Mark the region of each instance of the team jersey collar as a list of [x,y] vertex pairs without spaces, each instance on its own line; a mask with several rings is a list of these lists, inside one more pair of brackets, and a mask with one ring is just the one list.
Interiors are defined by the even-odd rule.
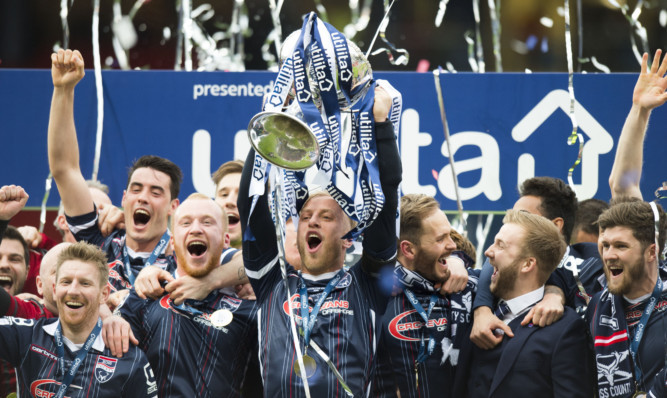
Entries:
[[426,292],[430,293],[437,292],[432,282],[428,280],[416,272],[408,269],[397,263],[394,272],[395,275],[402,287],[410,289],[417,293],[422,293]]
[[[43,330],[49,335],[53,337],[58,326],[60,323],[58,319],[56,321],[42,326]],[[100,333],[96,338],[92,346],[92,348],[99,352],[103,352],[105,348],[105,345]],[[77,346],[64,336],[63,337],[64,342],[72,352],[78,351],[80,349]]]

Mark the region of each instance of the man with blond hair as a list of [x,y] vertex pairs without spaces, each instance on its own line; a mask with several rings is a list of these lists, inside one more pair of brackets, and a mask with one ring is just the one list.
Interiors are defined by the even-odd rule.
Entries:
[[[202,300],[187,299],[178,306],[167,293],[158,299],[141,299],[133,289],[129,296],[114,315],[105,320],[105,334],[112,340],[119,337],[117,332],[125,321],[130,323],[133,332],[156,372],[158,381],[158,393],[160,397],[236,397],[240,394],[257,331],[254,302],[243,300],[218,290],[212,292]],[[191,195],[176,209],[172,222],[171,242],[176,259],[177,267],[172,277],[178,279],[187,275],[198,278],[210,277],[211,273],[221,267],[222,252],[229,247],[229,236],[226,230],[227,218],[222,207],[205,195],[196,193]]]
[[567,307],[561,320],[546,327],[538,327],[532,324],[521,325],[522,317],[544,296],[544,285],[564,254],[566,245],[557,227],[549,220],[544,217],[510,209],[504,219],[504,224],[496,236],[494,242],[485,252],[494,270],[490,287],[492,293],[499,299],[494,312],[514,333],[514,338],[504,340],[492,350],[482,350],[470,342],[462,349],[459,366],[461,374],[457,373],[454,396],[479,397],[537,396],[542,397],[593,397],[592,364],[588,356],[588,344],[583,321],[572,308]]
[[104,343],[100,334],[102,323],[99,313],[100,306],[105,302],[109,294],[106,254],[88,243],[80,242],[66,247],[59,256],[56,264],[55,299],[60,318],[33,320],[7,317],[0,320],[0,356],[18,369],[18,391],[29,391],[34,396],[103,397],[156,397],[156,388],[152,371],[144,354],[136,347],[132,347],[123,358],[114,358]]

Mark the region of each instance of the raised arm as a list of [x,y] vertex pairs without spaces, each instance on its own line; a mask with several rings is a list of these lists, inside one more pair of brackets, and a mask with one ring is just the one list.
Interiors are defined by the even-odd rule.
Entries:
[[614,162],[609,179],[612,197],[625,196],[642,197],[639,185],[642,171],[643,155],[643,144],[650,114],[653,109],[667,102],[667,78],[665,74],[667,70],[667,56],[660,61],[662,50],[657,50],[650,70],[648,70],[648,54],[644,53],[642,60],[642,68],[633,92],[632,106],[624,124],[618,143]]
[[52,79],[54,87],[48,129],[48,155],[50,170],[56,182],[67,216],[76,216],[91,213],[94,209],[93,201],[79,166],[79,151],[74,120],[74,90],[76,85],[84,76],[84,64],[82,56],[78,50],[61,50],[56,53],[52,54]]
[[22,187],[13,185],[8,185],[0,187],[0,221],[8,221],[20,211],[25,205],[29,196]]
[[375,96],[373,110],[375,125],[378,165],[380,176],[380,181],[385,198],[385,202],[382,210],[374,222],[365,230],[363,243],[364,253],[362,264],[365,270],[375,274],[387,262],[391,261],[396,256],[396,213],[399,201],[398,194],[398,187],[402,178],[402,165],[391,122],[387,120],[388,114],[391,107],[391,98],[385,90],[378,87],[375,91]]

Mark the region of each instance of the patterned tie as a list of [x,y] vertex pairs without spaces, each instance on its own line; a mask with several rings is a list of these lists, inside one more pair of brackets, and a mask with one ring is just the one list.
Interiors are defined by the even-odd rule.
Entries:
[[506,301],[501,299],[498,303],[497,307],[494,311],[494,315],[500,319],[500,320],[504,320],[505,316],[511,312],[509,307]]

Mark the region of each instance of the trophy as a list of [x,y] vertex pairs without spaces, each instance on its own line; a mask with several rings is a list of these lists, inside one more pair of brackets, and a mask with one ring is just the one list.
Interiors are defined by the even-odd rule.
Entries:
[[[320,150],[317,137],[304,121],[304,117],[299,105],[295,98],[295,90],[291,88],[283,105],[287,105],[286,109],[265,111],[255,115],[248,124],[248,134],[250,142],[257,153],[270,163],[283,169],[298,171],[307,169],[316,163],[320,155]],[[347,99],[342,90],[336,90],[339,105],[341,110],[346,111],[356,104],[367,92],[372,78],[372,68],[360,49],[352,42],[346,39],[352,65],[351,85],[354,91],[353,96]],[[316,72],[311,61],[306,67],[312,100],[318,109],[322,110],[322,98],[318,88]],[[298,30],[291,33],[286,39],[280,50],[281,67],[292,55],[302,30]],[[338,89],[341,83],[338,79],[336,85]]]
[[[286,209],[294,218],[298,217],[299,200],[306,201],[308,190],[303,171],[312,167],[317,170],[315,180],[333,196],[346,214],[360,223],[348,235],[353,239],[373,220],[385,202],[380,187],[375,148],[373,111],[375,83],[372,78],[372,69],[361,50],[334,28],[318,19],[312,12],[305,19],[302,29],[289,35],[280,50],[281,67],[272,89],[265,98],[264,111],[255,115],[248,124],[248,136],[251,144],[256,152],[250,194],[263,195],[267,178],[273,195],[270,205],[275,223],[280,265],[286,290],[292,336],[296,357],[294,372],[302,379],[306,396],[310,396],[308,382],[317,367],[314,359],[306,351],[302,354],[293,309],[284,256],[284,228],[283,217]],[[342,161],[352,173],[357,183],[354,192],[348,197],[336,184],[336,172],[341,166]],[[351,391],[329,357],[311,340],[310,346],[332,371],[347,394],[351,396]],[[351,131],[347,154],[341,154],[342,132],[341,112],[350,113]]]

